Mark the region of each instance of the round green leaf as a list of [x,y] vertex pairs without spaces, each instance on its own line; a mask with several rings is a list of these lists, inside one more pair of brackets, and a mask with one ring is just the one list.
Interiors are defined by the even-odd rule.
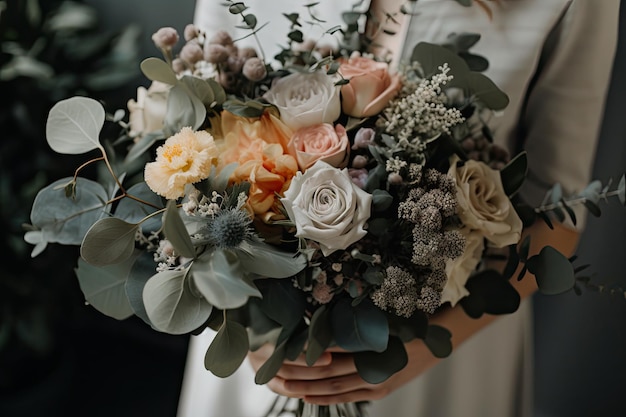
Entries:
[[101,266],[120,263],[126,260],[132,255],[135,245],[135,236],[139,226],[114,217],[99,219],[87,232],[82,242],[80,252],[83,259],[94,266]]
[[174,200],[169,200],[163,218],[163,231],[165,236],[173,246],[176,252],[181,255],[188,258],[195,258],[195,249],[184,223],[179,214],[177,206]]
[[450,331],[443,327],[436,325],[429,325],[424,342],[436,358],[444,358],[449,356],[452,351],[451,335]]
[[327,348],[332,340],[332,328],[330,324],[330,311],[324,304],[316,310],[311,318],[308,335],[308,344],[306,352],[306,362],[308,366],[312,366]]
[[157,330],[171,334],[186,334],[199,328],[208,320],[213,307],[204,298],[200,298],[194,295],[189,287],[187,270],[167,270],[158,273],[150,278],[145,284],[143,292],[143,300],[149,320]]
[[258,289],[244,280],[245,274],[239,261],[233,252],[225,250],[215,250],[204,254],[191,266],[190,274],[194,284],[200,293],[212,304],[221,309],[232,309],[240,307],[245,304],[249,297],[262,297]]
[[389,335],[389,328],[387,319],[384,313],[374,305],[370,299],[365,299],[355,306],[351,306],[351,298],[345,297],[338,300],[332,309],[332,316],[331,320],[334,338],[339,346],[351,352],[368,351],[383,352],[387,347]]
[[498,88],[494,82],[482,73],[474,72],[470,72],[468,75],[468,86],[473,95],[481,101],[484,105],[493,110],[501,110],[508,106],[509,100],[508,95]]
[[262,242],[250,241],[244,241],[239,247],[233,250],[236,254],[243,268],[248,272],[256,274],[262,277],[279,278],[287,278],[295,275],[307,266],[307,259],[302,255],[284,252],[272,246]]
[[167,84],[174,85],[178,82],[176,75],[170,66],[164,61],[157,58],[151,57],[141,61],[140,67],[145,76],[152,81],[159,81]]
[[160,208],[164,208],[162,198],[151,190],[145,182],[139,182],[128,189],[126,193],[141,200],[152,204],[153,206],[148,205],[131,198],[125,198],[121,200],[115,210],[115,216],[130,223],[141,223],[140,226],[143,231],[157,231],[161,226],[161,220],[160,216],[154,216],[148,220],[144,221],[147,216],[155,212]]
[[46,128],[46,135],[49,146],[56,152],[66,154],[81,154],[98,148],[104,151],[99,141],[99,135],[105,121],[105,111],[102,105],[96,100],[85,97],[74,97],[57,102],[51,109],[48,116]]
[[248,352],[249,346],[248,336],[245,327],[235,321],[225,320],[213,340],[206,353],[204,361],[206,369],[210,371],[216,376],[224,378],[233,374],[239,367],[245,358]]
[[125,287],[126,294],[130,305],[135,315],[154,328],[148,317],[143,300],[143,291],[146,283],[156,272],[156,268],[157,264],[154,260],[154,255],[150,252],[144,251],[135,259],[130,272],[126,280]]
[[78,262],[78,266],[75,271],[81,289],[87,302],[100,312],[106,315],[114,318],[120,320],[130,317],[134,313],[131,307],[125,291],[125,282],[133,263],[134,259],[129,258],[127,261],[114,265],[99,267],[90,264],[79,258]]
[[370,351],[354,353],[354,362],[358,372],[362,379],[371,384],[378,384],[383,382],[406,366],[408,362],[408,356],[403,342],[397,337],[389,337],[388,345],[386,350],[380,353]]
[[537,254],[528,259],[527,263],[528,271],[534,274],[540,291],[546,295],[560,294],[573,288],[575,284],[575,274],[573,266],[567,257],[551,246],[546,246]]
[[31,224],[41,231],[41,235],[38,239],[39,243],[43,242],[56,243],[67,245],[80,245],[89,228],[100,218],[104,215],[103,209],[108,198],[107,192],[102,185],[94,181],[78,177],[76,181],[74,197],[67,197],[63,188],[59,188],[71,181],[72,177],[61,179],[40,190],[35,198],[31,212]]

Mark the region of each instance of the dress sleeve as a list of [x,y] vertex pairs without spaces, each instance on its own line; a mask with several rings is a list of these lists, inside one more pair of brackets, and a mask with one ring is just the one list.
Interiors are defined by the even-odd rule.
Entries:
[[[579,192],[589,183],[611,72],[617,41],[619,6],[619,0],[573,0],[548,38],[539,69],[528,94],[526,108],[522,115],[520,137],[522,146],[529,154],[529,177],[521,191],[522,197],[535,206],[541,203],[548,189],[555,183],[560,183],[566,193]],[[584,210],[577,212],[578,226],[582,227],[586,214]]]

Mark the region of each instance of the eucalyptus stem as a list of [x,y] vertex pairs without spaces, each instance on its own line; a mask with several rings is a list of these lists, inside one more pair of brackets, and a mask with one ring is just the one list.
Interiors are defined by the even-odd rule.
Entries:
[[73,177],[73,181],[76,182],[78,177],[79,172],[87,166],[93,163],[106,159],[105,156],[100,156],[102,157],[95,158],[83,163],[76,169]]
[[[564,202],[556,202],[558,203],[543,204],[533,210],[537,213],[551,211],[564,206]],[[569,205],[577,205],[584,204],[589,199],[585,197],[577,197],[564,201]],[[613,190],[605,192],[599,194],[599,199],[607,200],[611,197],[619,195],[619,190]]]

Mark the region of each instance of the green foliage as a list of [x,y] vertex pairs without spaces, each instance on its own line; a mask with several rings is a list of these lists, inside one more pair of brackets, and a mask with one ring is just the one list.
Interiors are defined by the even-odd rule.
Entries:
[[135,236],[138,230],[138,225],[113,217],[107,217],[99,220],[93,224],[86,234],[81,245],[81,255],[83,259],[92,265],[97,266],[103,266],[121,263],[130,258],[134,251],[135,245]]
[[46,136],[49,146],[57,152],[67,154],[81,154],[96,149],[103,149],[98,137],[105,121],[105,110],[99,102],[93,99],[84,97],[73,97],[68,99],[60,101],[52,107],[49,114],[46,131]]
[[498,271],[488,269],[480,272],[469,278],[465,286],[470,294],[459,301],[467,315],[473,318],[478,318],[485,314],[491,314],[495,315],[510,314],[517,310],[521,301],[520,296],[516,289]]
[[197,290],[208,302],[220,309],[233,309],[243,306],[250,297],[261,297],[259,290],[251,283],[246,281],[246,273],[239,259],[233,251],[216,249],[205,252],[191,265],[190,274]]
[[331,313],[332,317],[332,327],[334,339],[339,346],[345,349],[353,352],[368,351],[383,352],[387,347],[389,336],[389,325],[386,316],[381,310],[377,308],[369,298],[365,298],[362,302],[352,306],[351,299],[345,297],[339,299],[334,302]]
[[188,258],[195,258],[196,254],[195,249],[184,223],[180,216],[175,200],[169,200],[166,206],[166,210],[163,216],[163,231],[165,236],[171,243],[178,254]]
[[528,269],[535,277],[540,291],[545,294],[550,295],[563,293],[573,288],[575,283],[575,278],[574,269],[569,259],[554,248],[550,246],[545,246],[538,254],[530,257],[526,262]]
[[210,371],[215,375],[219,377],[228,377],[237,370],[247,355],[249,347],[248,336],[245,327],[234,321],[226,319],[215,336],[206,353],[204,361],[206,369]]
[[125,319],[135,314],[126,295],[125,284],[135,258],[130,258],[122,262],[114,265],[100,266],[95,266],[88,263],[81,259],[78,260],[78,265],[75,271],[82,291],[85,297],[85,300],[97,310],[106,315],[119,320]]
[[365,351],[355,353],[354,358],[354,362],[358,372],[362,379],[371,384],[378,384],[385,381],[394,374],[404,368],[408,362],[408,356],[404,344],[400,338],[392,336],[389,339],[386,349],[382,352]]
[[166,270],[158,273],[151,277],[145,284],[143,292],[143,299],[147,315],[150,321],[157,330],[171,334],[183,334],[188,333],[200,327],[208,320],[213,307],[205,299],[194,293],[190,287],[189,272],[187,268],[177,270]]
[[452,351],[451,335],[450,331],[443,327],[436,325],[429,325],[424,341],[426,345],[435,357],[442,358],[449,356]]
[[308,342],[306,352],[306,361],[307,365],[312,366],[329,346],[332,340],[332,328],[330,322],[330,311],[326,305],[322,305],[316,309],[311,318],[308,331]]
[[527,165],[527,156],[526,152],[519,152],[500,172],[500,174],[504,190],[508,197],[515,195],[523,183],[527,175],[528,168]]

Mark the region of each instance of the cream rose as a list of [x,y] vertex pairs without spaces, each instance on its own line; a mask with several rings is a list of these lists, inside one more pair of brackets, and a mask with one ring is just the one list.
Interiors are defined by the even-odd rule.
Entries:
[[441,303],[450,302],[453,307],[458,301],[469,294],[465,286],[468,279],[482,258],[482,254],[484,247],[484,239],[481,233],[464,228],[459,231],[464,235],[466,242],[465,250],[461,256],[447,261],[445,271],[448,279],[443,289]]
[[513,207],[503,188],[499,171],[491,169],[484,163],[468,159],[462,166],[456,167],[459,159],[456,155],[451,158],[451,163],[448,174],[456,180],[457,197],[459,206],[458,213],[460,220],[470,229],[479,231],[489,241],[497,247],[501,247],[518,243],[521,237],[522,222]]
[[332,126],[332,124],[324,123],[302,128],[295,132],[290,141],[289,146],[295,153],[298,164],[301,170],[305,170],[309,168],[318,160],[322,160],[335,167],[342,168],[346,167],[349,154],[350,144],[345,128],[341,125]]
[[185,185],[196,183],[203,179],[208,178],[213,164],[216,160],[218,153],[213,137],[205,131],[194,132],[191,128],[185,127],[178,133],[168,138],[163,145],[157,148],[157,156],[155,161],[146,164],[144,172],[145,182],[154,192],[168,199],[176,199],[183,196]]
[[389,73],[388,64],[359,56],[355,56],[348,59],[340,59],[339,73],[350,82],[341,87],[342,110],[348,115],[354,117],[369,117],[380,113],[392,98],[396,96],[401,87],[400,75]]
[[343,249],[364,237],[367,233],[364,226],[370,216],[372,196],[354,185],[346,169],[340,170],[322,161],[318,161],[304,173],[299,172],[294,178],[281,201],[290,218],[295,224],[297,229],[296,236],[312,240],[319,244],[324,257],[337,250]]
[[311,73],[294,73],[276,80],[263,97],[279,109],[281,120],[294,131],[300,128],[323,123],[332,123],[339,117],[341,110],[341,104],[339,94],[339,87],[334,85],[335,79],[323,72],[318,71]]
[[127,102],[127,106],[129,110],[130,137],[137,137],[163,128],[167,107],[167,99],[171,86],[154,80],[148,89],[142,86],[137,88],[137,97],[136,101],[132,99]]

